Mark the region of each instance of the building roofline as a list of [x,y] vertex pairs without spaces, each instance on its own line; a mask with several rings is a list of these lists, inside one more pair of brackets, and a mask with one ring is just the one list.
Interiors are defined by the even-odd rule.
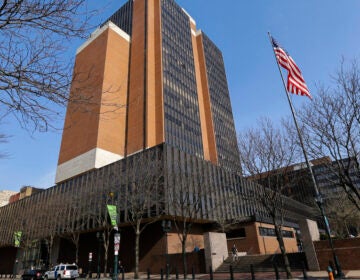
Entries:
[[127,41],[130,42],[130,36],[124,31],[112,22],[110,21],[107,22],[107,23],[93,31],[87,41],[86,41],[77,49],[76,54],[77,55],[78,54],[90,44],[98,37],[104,32],[108,29],[110,29],[112,30],[122,37]]

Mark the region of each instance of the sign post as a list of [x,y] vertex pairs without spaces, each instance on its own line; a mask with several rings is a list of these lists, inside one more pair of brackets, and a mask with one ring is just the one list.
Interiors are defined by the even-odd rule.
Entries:
[[16,278],[17,271],[18,267],[18,257],[20,253],[20,250],[19,250],[21,243],[22,231],[15,231],[14,234],[14,245],[17,251],[16,254],[16,258],[13,269],[13,277]]
[[111,223],[115,232],[114,235],[114,267],[113,280],[117,280],[118,276],[118,255],[120,247],[120,234],[118,228],[118,217],[117,212],[116,205],[107,205],[107,207],[108,213],[110,217]]
[[117,280],[118,276],[118,254],[120,247],[120,234],[117,230],[114,235],[114,280]]
[[89,252],[88,261],[89,259],[89,267],[88,272],[89,278],[92,278],[91,274],[91,270],[92,256],[92,252]]

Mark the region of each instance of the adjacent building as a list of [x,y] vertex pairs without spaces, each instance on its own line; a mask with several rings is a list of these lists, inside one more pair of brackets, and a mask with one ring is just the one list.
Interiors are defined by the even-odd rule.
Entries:
[[0,191],[0,207],[3,206],[7,205],[9,202],[10,197],[16,194],[16,192],[7,190],[3,190],[5,191]]

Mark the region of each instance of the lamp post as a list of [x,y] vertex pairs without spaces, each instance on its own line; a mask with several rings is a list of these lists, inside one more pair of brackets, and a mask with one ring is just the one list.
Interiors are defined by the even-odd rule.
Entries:
[[99,280],[100,276],[100,266],[101,250],[103,240],[101,232],[97,232],[96,235],[96,237],[98,241],[98,250],[97,267],[97,277]]
[[118,228],[119,220],[119,216],[117,212],[117,208],[115,203],[114,205],[115,193],[113,192],[109,192],[108,196],[113,204],[111,205],[108,204],[107,207],[108,211],[114,231],[114,267],[113,280],[117,280],[118,272],[118,254],[120,247],[120,233]]
[[12,278],[16,279],[14,278],[16,278],[17,270],[18,260],[17,255],[15,261],[14,266]]
[[168,246],[167,248],[168,243],[167,241],[168,237],[168,233],[171,229],[171,221],[169,220],[163,220],[161,226],[162,224],[162,228],[165,234],[166,249],[165,253],[166,257],[166,279],[170,278],[169,277],[169,261]]

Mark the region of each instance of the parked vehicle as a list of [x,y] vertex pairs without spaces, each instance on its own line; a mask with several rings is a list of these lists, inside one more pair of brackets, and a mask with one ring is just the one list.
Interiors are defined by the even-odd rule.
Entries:
[[55,266],[50,270],[45,272],[44,278],[45,280],[52,279],[58,279],[56,280],[65,279],[69,279],[73,280],[79,276],[78,268],[76,264],[60,264]]
[[44,278],[43,279],[45,271],[46,270],[36,269],[26,269],[22,275],[21,274],[21,279],[24,280],[43,280]]

